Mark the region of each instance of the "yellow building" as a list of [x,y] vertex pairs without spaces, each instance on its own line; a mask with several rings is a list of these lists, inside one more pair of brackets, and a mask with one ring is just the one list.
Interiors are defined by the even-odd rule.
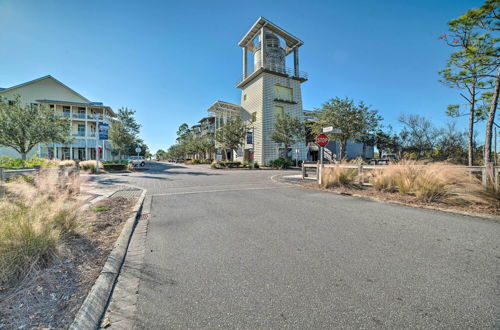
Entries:
[[[52,108],[71,120],[71,137],[72,143],[67,144],[51,143],[38,145],[31,151],[30,156],[36,153],[41,157],[63,159],[87,160],[96,158],[96,150],[101,149],[100,159],[111,160],[111,143],[107,140],[95,141],[98,136],[98,128],[100,123],[112,124],[112,119],[115,115],[112,109],[99,102],[93,102],[81,95],[53,77],[49,75],[22,84],[7,88],[0,88],[0,96],[8,101],[12,101],[18,94],[23,104],[42,105]],[[5,155],[19,157],[18,153],[11,148],[0,147],[0,156]]]

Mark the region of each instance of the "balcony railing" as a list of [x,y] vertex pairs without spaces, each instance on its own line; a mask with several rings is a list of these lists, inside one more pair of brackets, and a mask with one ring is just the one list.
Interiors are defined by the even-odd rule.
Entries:
[[73,113],[72,116],[72,118],[79,119],[85,119],[85,114],[83,113]]
[[87,115],[88,120],[89,119],[96,120],[104,120],[105,117],[101,114],[91,114]]
[[73,132],[71,135],[75,137],[85,137],[85,132],[83,131],[79,131],[81,132]]
[[[295,70],[293,68],[289,68],[278,65],[271,64],[267,64],[263,67],[257,68],[254,72],[260,70],[258,69],[263,69],[281,74],[286,75],[290,77],[295,78],[302,80],[308,80],[308,73],[301,71],[298,72],[298,75],[295,74]],[[252,73],[245,78],[240,78],[237,82],[238,85],[240,83],[252,75]]]

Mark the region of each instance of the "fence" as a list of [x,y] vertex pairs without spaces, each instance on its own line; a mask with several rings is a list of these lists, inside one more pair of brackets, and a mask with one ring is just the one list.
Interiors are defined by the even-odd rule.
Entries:
[[[322,168],[331,168],[337,166],[341,168],[352,169],[357,169],[357,183],[363,185],[372,185],[368,182],[366,182],[367,175],[365,175],[365,171],[382,170],[387,169],[387,165],[366,165],[328,164],[323,164],[321,167],[318,163],[304,162],[302,165],[302,179],[308,178],[317,180],[320,185],[322,178],[321,179]],[[471,173],[480,173],[481,177],[481,181],[484,186],[486,186],[488,182],[488,178],[493,178],[494,185],[495,189],[499,189],[499,184],[500,166],[493,166],[493,162],[484,166],[454,166],[463,169]],[[315,177],[311,177],[308,173],[308,169],[315,169]],[[414,165],[417,166],[427,166],[425,165]]]
[[57,173],[58,177],[58,181],[60,186],[66,186],[70,180],[79,177],[80,171],[80,167],[78,163],[74,166],[65,166],[61,165],[57,168],[43,168],[43,169],[39,166],[35,166],[34,168],[18,169],[7,169],[0,166],[0,183],[11,179],[17,177],[28,176],[32,177],[36,180],[40,175],[42,171],[45,173],[51,173],[49,172]]

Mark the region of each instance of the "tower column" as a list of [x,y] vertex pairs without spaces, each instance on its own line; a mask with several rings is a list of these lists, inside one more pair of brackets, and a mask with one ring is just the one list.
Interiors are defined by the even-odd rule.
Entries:
[[265,40],[265,30],[263,26],[261,29],[260,35],[261,33],[261,53],[260,51],[261,59],[261,67],[264,68],[265,68],[265,47],[266,49]]
[[248,67],[247,62],[247,47],[243,47],[243,79],[246,79],[248,73],[247,68]]
[[298,47],[295,47],[294,50],[294,73],[295,77],[299,77],[299,60]]

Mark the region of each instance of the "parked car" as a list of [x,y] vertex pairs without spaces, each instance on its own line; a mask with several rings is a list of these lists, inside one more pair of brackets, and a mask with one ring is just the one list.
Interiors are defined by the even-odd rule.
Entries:
[[134,167],[139,166],[144,167],[145,165],[145,158],[142,156],[130,156],[128,159],[128,163],[132,164]]
[[396,154],[381,154],[383,155],[379,158],[374,158],[369,160],[368,163],[374,165],[387,165],[391,163],[397,162],[399,160],[399,156]]

